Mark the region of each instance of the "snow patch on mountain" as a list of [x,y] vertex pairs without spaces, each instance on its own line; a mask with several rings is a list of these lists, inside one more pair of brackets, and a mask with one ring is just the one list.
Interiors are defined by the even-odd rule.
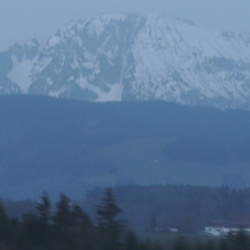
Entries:
[[103,102],[122,101],[122,97],[123,85],[120,83],[115,83],[117,84],[109,85],[108,85],[110,89],[109,90],[108,92],[103,92],[101,93],[96,101],[99,102]]
[[36,60],[36,58],[32,59],[33,60],[25,59],[19,63],[14,56],[13,58],[12,56],[12,60],[14,64],[14,65],[12,69],[8,74],[7,76],[11,81],[15,82],[23,93],[26,94],[28,93],[30,85],[32,84],[31,77],[30,73],[34,64],[34,63]]
[[49,91],[49,96],[58,98],[62,96],[64,92],[68,91],[67,90],[67,87],[65,86],[59,90],[55,91]]
[[47,46],[50,47],[54,47],[60,43],[60,38],[57,36],[52,36],[47,42]]
[[93,35],[94,32],[99,40],[101,34],[105,31],[106,25],[108,25],[112,20],[119,21],[123,21],[126,19],[126,15],[120,14],[112,14],[114,15],[106,14],[101,14],[96,17],[98,18],[93,18],[90,22],[90,24],[92,25],[88,26],[88,29],[89,35]]

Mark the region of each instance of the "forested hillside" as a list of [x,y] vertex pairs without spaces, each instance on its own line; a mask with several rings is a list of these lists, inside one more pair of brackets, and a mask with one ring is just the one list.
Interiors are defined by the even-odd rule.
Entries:
[[87,190],[97,187],[111,186],[118,184],[139,184],[143,185],[164,184],[189,184],[214,186],[227,185],[235,187],[246,187],[250,185],[250,171],[249,167],[250,159],[248,151],[250,140],[250,113],[246,111],[234,110],[222,111],[210,108],[196,107],[185,107],[174,104],[159,102],[92,103],[35,96],[1,96],[0,101],[0,186],[3,196],[17,199],[21,198],[36,197],[45,190],[55,198],[61,190],[76,198],[83,197]]

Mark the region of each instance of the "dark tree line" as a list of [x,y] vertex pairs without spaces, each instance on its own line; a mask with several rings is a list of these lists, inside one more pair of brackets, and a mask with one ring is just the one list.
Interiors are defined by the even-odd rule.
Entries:
[[77,205],[73,204],[71,200],[64,194],[61,194],[58,200],[53,207],[48,195],[43,194],[40,201],[36,205],[36,211],[24,214],[21,220],[10,218],[6,213],[3,205],[0,206],[0,250],[85,250],[128,250],[139,249],[143,250],[158,249],[151,246],[147,246],[139,243],[135,234],[126,230],[126,222],[118,218],[122,210],[116,203],[111,189],[106,189],[105,193],[100,203],[96,209],[96,223],[93,223],[89,216]]
[[8,216],[2,204],[0,207],[0,250],[245,250],[250,249],[250,241],[248,236],[242,230],[235,235],[229,234],[227,237],[207,240],[193,240],[183,237],[178,237],[164,245],[159,246],[153,242],[139,240],[137,236],[133,231],[129,231],[126,226],[127,222],[119,218],[122,210],[117,204],[111,189],[106,189],[104,194],[96,208],[96,220],[94,223],[89,217],[79,206],[75,204],[65,195],[61,194],[57,202],[53,205],[47,195],[43,194],[40,201],[36,205],[36,211],[24,214],[21,220],[15,219]]
[[[206,187],[186,185],[166,185],[144,186],[131,185],[129,186],[118,186],[113,188],[113,192],[120,206],[126,208],[124,211],[124,216],[137,227],[148,228],[162,227],[166,229],[171,227],[178,228],[180,232],[187,233],[191,233],[203,230],[205,226],[211,226],[217,221],[222,221],[227,222],[234,221],[238,222],[237,226],[242,226],[244,222],[250,224],[250,189],[233,189],[225,187],[218,188],[216,187]],[[96,189],[87,193],[86,199],[82,204],[86,207],[86,211],[90,214],[93,207],[101,196],[102,190]]]

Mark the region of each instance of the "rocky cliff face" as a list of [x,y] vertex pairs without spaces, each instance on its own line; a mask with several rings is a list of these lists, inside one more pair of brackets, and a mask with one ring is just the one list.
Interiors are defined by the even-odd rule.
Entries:
[[186,105],[204,105],[222,108],[250,108],[250,38],[240,34],[218,33],[200,29],[187,22],[156,15],[100,15],[96,18],[86,21],[80,20],[69,24],[50,37],[44,45],[40,45],[35,40],[23,45],[14,45],[8,51],[0,53],[0,94],[16,94],[20,93],[46,95],[58,97],[97,101],[155,100],[161,100],[180,103]]

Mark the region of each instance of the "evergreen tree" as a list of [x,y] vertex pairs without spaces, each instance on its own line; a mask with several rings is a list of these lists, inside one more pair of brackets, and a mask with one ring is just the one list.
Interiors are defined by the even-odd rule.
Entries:
[[51,203],[46,193],[44,193],[41,198],[41,202],[36,205],[36,207],[39,213],[39,218],[42,224],[47,225],[48,225],[51,217],[50,211],[51,207]]
[[56,246],[53,247],[56,249],[72,249],[72,250],[76,248],[76,244],[75,239],[74,232],[72,232],[72,228],[74,223],[74,217],[72,211],[71,202],[69,198],[64,194],[62,193],[60,196],[59,200],[56,204],[56,210],[53,219],[56,231],[55,232],[55,238]]
[[122,211],[120,207],[118,207],[115,200],[111,189],[109,188],[105,190],[105,192],[104,197],[101,202],[97,207],[97,212],[96,210],[99,231],[102,238],[103,245],[103,249],[112,250],[116,250],[120,248],[120,237],[124,226],[124,222],[118,219],[117,218],[117,217]]
[[9,239],[10,239],[11,235],[10,229],[9,226],[10,223],[9,218],[7,215],[3,204],[0,204],[0,239],[1,241],[5,241]]
[[41,231],[41,226],[37,215],[33,213],[28,213],[23,215],[23,228],[20,240],[20,242],[19,242],[22,247],[25,248],[31,249],[36,247],[42,245],[43,241],[44,241],[43,236],[44,231],[42,229]]
[[120,207],[118,207],[115,200],[111,189],[109,188],[105,190],[105,194],[104,197],[101,202],[97,207],[97,212],[96,210],[97,216],[98,226],[101,228],[106,228],[115,229],[121,227],[121,221],[116,219],[117,217],[122,211]]
[[43,193],[43,194],[41,198],[41,202],[36,205],[36,209],[38,210],[37,222],[39,227],[39,232],[42,244],[43,245],[48,245],[50,242],[52,238],[52,233],[50,225],[52,224],[50,223],[51,217],[51,210],[50,212],[51,207],[51,203],[46,193]]
[[59,229],[63,228],[64,226],[68,226],[72,224],[73,222],[73,218],[70,205],[70,201],[68,197],[64,194],[61,194],[59,200],[56,204],[56,212],[53,218],[55,226]]
[[83,226],[87,228],[92,226],[92,223],[89,217],[78,205],[74,205],[72,212],[72,220],[73,224],[77,224]]

